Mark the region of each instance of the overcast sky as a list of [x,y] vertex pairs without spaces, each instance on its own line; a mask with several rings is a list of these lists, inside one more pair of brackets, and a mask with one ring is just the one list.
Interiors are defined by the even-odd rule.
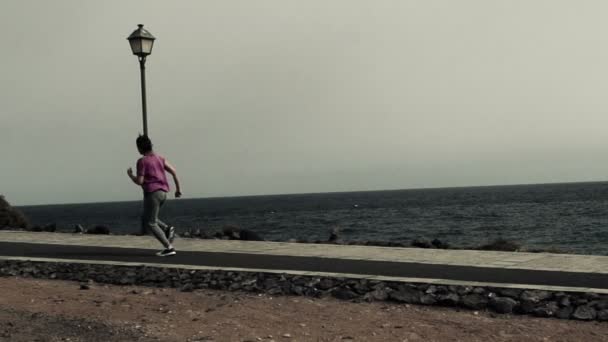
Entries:
[[608,125],[608,1],[513,0],[374,0],[163,1],[1,0],[0,5],[0,190],[13,205],[134,200],[142,196],[125,171],[137,161],[135,139],[142,130],[138,59],[132,55],[126,38],[141,22],[157,39],[147,63],[148,123],[155,149],[177,167],[186,197],[196,197],[530,183],[605,180],[607,172],[606,139]]

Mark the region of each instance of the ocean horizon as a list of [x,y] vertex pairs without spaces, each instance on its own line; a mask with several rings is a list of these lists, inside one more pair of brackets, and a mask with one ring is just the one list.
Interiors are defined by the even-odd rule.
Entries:
[[[377,241],[407,243],[415,239],[438,239],[458,248],[476,246],[500,238],[515,241],[526,248],[553,249],[571,253],[608,255],[608,182],[580,182],[573,183],[526,184],[368,191],[188,198],[167,201],[161,212],[161,219],[177,227],[178,233],[197,229],[212,234],[228,224],[252,230],[268,240],[285,241],[292,239],[327,240],[332,229],[339,229],[342,240],[346,242]],[[141,201],[129,201],[18,206],[34,225],[56,224],[59,231],[72,231],[76,224],[91,227],[102,224],[117,234],[130,234],[140,230]]]
[[[431,190],[456,189],[490,188],[509,187],[554,185],[596,184],[608,183],[608,181],[574,181],[570,182],[557,182],[535,183],[496,184],[482,185],[443,186],[429,187],[398,188],[384,189],[371,189],[319,192],[304,192],[282,193],[254,194],[227,195],[195,197],[185,197],[177,200],[191,199],[189,200],[215,199],[253,197],[280,196],[303,195],[338,194],[356,193],[377,192],[406,191]],[[137,202],[141,202],[140,197],[139,199],[100,201],[66,202],[50,203],[45,203],[23,204],[13,206],[19,208],[25,207],[52,206],[90,204],[100,204],[104,203],[108,204]],[[168,200],[173,200],[173,188],[169,193]]]

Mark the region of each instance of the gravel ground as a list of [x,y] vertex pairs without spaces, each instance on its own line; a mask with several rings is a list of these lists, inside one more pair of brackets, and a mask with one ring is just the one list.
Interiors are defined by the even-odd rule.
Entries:
[[319,299],[286,296],[276,297],[246,293],[199,290],[193,292],[132,286],[116,286],[97,284],[81,287],[80,283],[54,280],[41,280],[10,277],[0,279],[0,341],[191,341],[401,341],[608,341],[608,323],[574,321],[490,314],[485,312],[461,311],[455,309],[384,303],[354,303],[327,298]]

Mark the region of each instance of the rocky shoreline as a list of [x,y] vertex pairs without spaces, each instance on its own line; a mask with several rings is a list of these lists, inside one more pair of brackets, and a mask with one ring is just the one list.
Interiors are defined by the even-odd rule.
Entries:
[[200,289],[212,289],[226,291],[239,291],[277,295],[305,296],[318,298],[331,296],[338,299],[359,302],[387,301],[401,303],[423,305],[433,305],[462,308],[472,310],[483,310],[503,314],[519,314],[564,319],[608,321],[608,294],[548,291],[476,286],[437,285],[420,283],[410,283],[339,277],[325,277],[256,272],[153,267],[140,265],[132,266],[87,263],[47,262],[12,260],[2,260],[0,264],[0,276],[13,276],[76,281],[81,282],[81,289],[87,289],[92,282],[121,285],[139,285],[153,287],[177,288],[184,292]]
[[[324,244],[333,245],[353,245],[387,247],[400,247],[404,248],[411,247],[420,248],[466,250],[477,250],[538,253],[542,252],[549,253],[569,253],[565,251],[552,248],[547,249],[527,248],[515,241],[506,240],[502,238],[498,238],[483,244],[464,247],[456,247],[451,245],[447,242],[436,238],[432,239],[424,237],[420,237],[413,239],[408,243],[402,242],[375,240],[365,241],[346,241],[342,240],[338,229],[330,229],[327,240],[307,240],[299,239],[273,240],[266,240],[254,231],[247,229],[242,229],[236,226],[226,225],[219,231],[207,232],[200,229],[192,229],[176,233],[177,237],[189,239],[211,239],[230,240],[253,241],[266,241],[300,243]],[[70,232],[78,234],[89,234],[108,235],[113,234],[111,228],[101,225],[97,225],[87,228],[77,223]],[[32,226],[25,228],[11,228],[5,227],[0,229],[21,230],[35,232],[69,233],[69,229],[58,229],[56,224],[52,223],[44,226]],[[126,235],[142,235],[140,234],[123,234]]]

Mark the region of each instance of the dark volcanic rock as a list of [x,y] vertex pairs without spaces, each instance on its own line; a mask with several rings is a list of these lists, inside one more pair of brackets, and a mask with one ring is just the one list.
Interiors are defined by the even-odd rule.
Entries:
[[370,291],[370,288],[364,278],[363,280],[356,282],[357,283],[353,285],[353,289],[359,294],[364,294]]
[[509,297],[517,300],[523,291],[519,289],[498,289],[498,294],[502,297]]
[[434,285],[429,285],[424,292],[428,294],[433,294],[437,293],[438,288]]
[[346,300],[350,300],[358,297],[359,295],[356,293],[350,290],[342,288],[335,288],[331,293],[333,297],[340,299]]
[[454,306],[458,305],[460,298],[457,294],[453,293],[448,293],[446,294],[437,296],[438,301],[441,305]]
[[437,303],[437,300],[434,295],[430,294],[422,294],[420,297],[420,304],[427,305],[433,305]]
[[502,251],[518,251],[521,247],[520,245],[515,242],[506,240],[502,238],[498,238],[498,239],[486,244],[479,247],[477,249],[481,250]]
[[389,298],[396,301],[406,303],[416,304],[420,302],[421,292],[416,289],[408,287],[402,287],[397,291],[392,292],[389,294]]
[[474,291],[474,288],[470,286],[449,286],[449,288],[452,292],[456,292],[458,295],[463,296],[470,293]]
[[442,249],[446,249],[450,247],[449,244],[438,239],[435,239],[431,241],[431,245],[435,248]]
[[328,278],[324,278],[318,283],[317,288],[318,288],[322,290],[326,290],[330,289],[335,286],[334,281]]
[[582,306],[577,307],[573,314],[572,315],[573,318],[581,320],[591,320],[595,319],[597,314],[595,309],[591,307],[586,305],[582,305]]
[[236,226],[227,225],[222,228],[222,233],[216,233],[215,236],[221,239],[239,240],[250,241],[262,241],[264,240],[260,235],[253,231],[248,229],[242,229]]
[[265,289],[269,289],[274,288],[279,286],[277,280],[273,278],[268,278],[264,280],[263,285]]
[[239,233],[239,240],[250,241],[262,241],[264,240],[260,235],[255,232],[251,230],[246,229],[242,229]]
[[561,297],[559,301],[559,305],[563,307],[567,307],[571,306],[571,302],[570,297],[566,296],[562,297]]
[[302,296],[306,294],[306,288],[302,286],[293,285],[295,286],[290,287],[290,291],[289,292],[296,295]]
[[463,296],[461,300],[461,304],[465,307],[472,309],[480,309],[485,308],[488,302],[488,298],[482,295],[478,294],[468,294],[464,296]]
[[517,301],[511,298],[507,297],[495,297],[490,300],[490,307],[494,310],[499,313],[512,313],[514,308],[518,305]]
[[118,280],[118,284],[125,285],[131,285],[135,284],[136,280],[134,277],[127,276],[123,276]]
[[532,314],[539,317],[551,317],[555,315],[559,310],[559,307],[556,302],[548,302],[543,305],[539,306],[532,310]]
[[335,243],[338,241],[339,237],[339,228],[337,227],[333,227],[330,233],[330,235],[327,241],[331,243]]
[[486,291],[487,292],[485,288],[481,287],[475,287],[471,292],[475,294],[478,294],[485,295]]
[[99,225],[91,229],[87,230],[86,234],[91,234],[106,235],[110,234],[110,230],[108,227]]
[[520,299],[523,301],[530,301],[536,303],[538,303],[544,300],[549,299],[552,295],[550,292],[546,291],[530,290],[526,290],[520,295]]
[[356,241],[350,242],[347,244],[354,245],[377,246],[382,247],[406,247],[410,246],[406,244],[401,242],[391,241],[379,241],[371,240],[373,241],[368,241],[360,242]]
[[43,231],[48,232],[55,232],[57,228],[56,224],[54,222],[43,227]]
[[436,286],[435,293],[437,295],[444,295],[450,293],[451,289],[450,291],[447,286]]
[[596,293],[584,293],[583,296],[586,299],[590,301],[595,301],[600,299],[600,295]]
[[518,307],[518,312],[526,314],[530,314],[536,307],[538,303],[530,300],[522,300],[521,299],[520,304]]
[[411,246],[415,247],[424,248],[431,248],[432,246],[431,242],[429,240],[421,238],[419,238],[412,241]]
[[372,291],[364,295],[364,299],[368,301],[384,301],[388,299],[389,295],[389,294],[386,288],[380,288]]
[[23,228],[25,229],[29,227],[29,221],[21,211],[11,206],[4,196],[0,195],[0,229],[7,228]]
[[608,300],[606,299],[602,299],[604,300],[599,300],[595,303],[594,308],[598,310],[603,310],[608,309]]
[[608,309],[605,309],[598,312],[597,313],[597,319],[600,321],[608,321]]
[[562,319],[569,319],[572,314],[574,310],[574,308],[570,307],[562,307],[555,313],[555,317]]

